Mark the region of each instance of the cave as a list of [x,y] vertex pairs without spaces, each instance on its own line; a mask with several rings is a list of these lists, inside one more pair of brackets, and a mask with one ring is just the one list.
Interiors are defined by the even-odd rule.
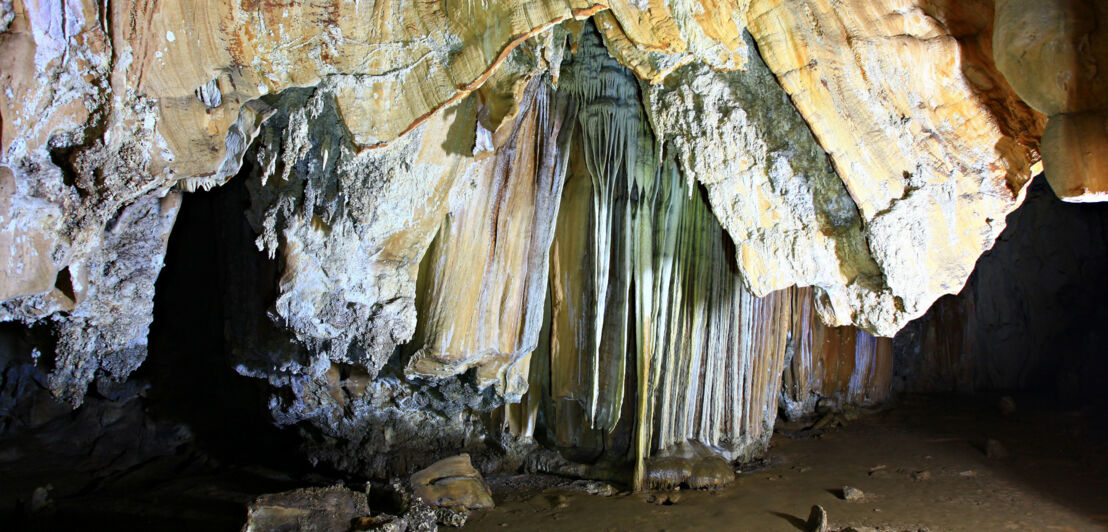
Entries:
[[538,1],[459,2],[0,0],[0,449],[0,530],[801,530],[805,531],[1098,530],[1108,527],[1108,306],[1108,68],[1108,5],[1091,0],[739,0],[725,3]]

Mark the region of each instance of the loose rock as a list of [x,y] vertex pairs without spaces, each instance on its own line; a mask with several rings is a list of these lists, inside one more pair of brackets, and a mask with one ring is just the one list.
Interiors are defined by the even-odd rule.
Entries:
[[602,482],[589,480],[579,480],[570,484],[571,489],[582,491],[590,495],[609,497],[617,494],[618,490],[610,484]]
[[337,486],[324,488],[307,488],[273,494],[262,495],[248,506],[247,524],[243,527],[243,532],[266,532],[275,530],[313,532],[328,532],[338,530],[348,530],[354,520],[368,516],[370,512],[365,494]]
[[828,518],[826,510],[819,505],[814,505],[811,510],[807,523],[807,532],[828,532],[829,528],[828,523]]
[[490,489],[480,474],[471,464],[469,455],[465,453],[439,461],[427,468],[412,475],[410,482],[415,496],[420,498],[432,507],[442,507],[465,510],[471,510],[492,508],[494,504]]
[[863,491],[859,489],[853,487],[847,486],[842,487],[842,495],[844,500],[851,501],[855,501],[862,500],[865,496]]

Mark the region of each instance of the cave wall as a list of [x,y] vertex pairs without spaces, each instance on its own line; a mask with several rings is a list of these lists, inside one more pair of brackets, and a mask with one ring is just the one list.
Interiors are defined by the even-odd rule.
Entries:
[[941,298],[928,313],[897,335],[895,387],[899,390],[936,392],[1035,391],[1066,399],[1103,398],[1100,383],[1108,370],[1102,353],[1105,339],[1103,299],[1108,293],[1100,280],[1108,268],[1107,211],[1098,205],[1069,205],[1057,199],[1040,176],[1030,188],[1024,205],[1008,217],[1008,226],[993,249],[983,255],[965,288],[959,294]]

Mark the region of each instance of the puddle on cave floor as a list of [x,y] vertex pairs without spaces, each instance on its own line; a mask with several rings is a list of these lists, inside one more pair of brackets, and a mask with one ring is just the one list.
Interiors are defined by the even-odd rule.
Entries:
[[[1021,398],[1015,413],[1004,415],[991,401],[960,399],[948,396],[913,396],[902,399],[894,408],[864,416],[842,428],[804,439],[791,439],[775,433],[766,468],[739,475],[735,484],[716,492],[682,491],[677,504],[661,506],[645,502],[643,496],[625,493],[608,498],[556,489],[516,489],[509,478],[491,478],[498,507],[472,516],[464,530],[603,531],[720,530],[801,531],[813,504],[826,508],[833,529],[866,526],[887,530],[974,531],[997,530],[1079,531],[1108,529],[1108,449],[1103,410],[1063,410],[1048,404]],[[988,438],[999,440],[1009,456],[1001,459],[986,457],[985,449]],[[853,503],[840,498],[843,485],[863,490],[865,499]]]

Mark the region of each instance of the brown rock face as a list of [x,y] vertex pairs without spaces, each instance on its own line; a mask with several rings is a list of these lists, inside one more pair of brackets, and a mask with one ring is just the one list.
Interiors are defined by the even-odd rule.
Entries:
[[1071,202],[1094,202],[1108,199],[1108,106],[1108,76],[1103,72],[1108,63],[1108,37],[1102,29],[1108,21],[1108,7],[1102,2],[1088,0],[1067,2],[1058,0],[1041,1],[999,0],[997,4],[994,46],[997,51],[997,64],[1020,96],[1031,106],[1050,117],[1042,142],[1044,165],[1051,185],[1058,197]]
[[853,327],[828,327],[819,320],[814,311],[814,302],[811,290],[799,289],[792,292],[792,323],[789,359],[782,378],[781,403],[786,417],[795,418],[813,414],[820,399],[827,399],[841,405],[866,405],[879,404],[889,398],[893,366],[892,339],[875,337]]

